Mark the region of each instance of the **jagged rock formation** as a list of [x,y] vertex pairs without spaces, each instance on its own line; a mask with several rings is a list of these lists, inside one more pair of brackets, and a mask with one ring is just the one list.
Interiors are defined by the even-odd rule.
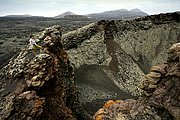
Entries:
[[94,119],[99,120],[105,119],[120,120],[153,120],[179,120],[180,118],[180,85],[180,70],[179,72],[180,66],[180,43],[177,43],[172,46],[168,51],[169,54],[167,62],[163,64],[156,66],[152,66],[149,73],[146,75],[146,79],[145,79],[140,83],[139,87],[144,90],[144,95],[141,99],[137,100],[132,100],[132,99],[124,101],[120,100],[114,101],[110,100],[106,103],[105,104],[103,108],[99,109],[95,115],[94,114]]
[[45,29],[40,35],[43,39],[47,34],[50,35],[52,39],[40,42],[39,44],[44,45],[43,53],[39,53],[35,56],[29,46],[26,46],[26,48],[20,52],[16,59],[11,59],[8,65],[1,69],[0,73],[0,119],[2,120],[6,119],[11,120],[22,120],[24,119],[29,120],[31,119],[36,120],[40,120],[44,119],[49,120],[73,120],[77,118],[77,114],[79,109],[79,104],[77,96],[77,89],[75,83],[75,78],[74,74],[73,69],[70,65],[67,55],[66,51],[62,48],[61,37],[61,30],[59,26],[55,26],[50,28]]

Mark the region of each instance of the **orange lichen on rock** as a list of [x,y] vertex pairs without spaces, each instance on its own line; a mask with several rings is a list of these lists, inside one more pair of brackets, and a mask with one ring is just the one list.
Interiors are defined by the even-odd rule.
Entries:
[[104,104],[103,108],[108,108],[114,104],[116,103],[112,100],[110,100]]
[[116,100],[115,103],[119,103],[124,102],[123,100]]
[[99,115],[97,116],[96,116],[95,120],[103,120],[103,115]]
[[99,109],[95,114],[94,117],[95,120],[102,120],[103,116],[105,113],[104,108]]
[[95,113],[94,118],[96,120],[102,120],[107,118],[108,119],[113,119],[113,116],[118,115],[120,111],[121,112],[124,114],[130,113],[130,111],[133,107],[133,106],[136,102],[137,101],[132,99],[128,99],[124,101],[123,100],[119,100],[113,101],[114,100],[109,100],[104,104],[103,108],[100,109]]

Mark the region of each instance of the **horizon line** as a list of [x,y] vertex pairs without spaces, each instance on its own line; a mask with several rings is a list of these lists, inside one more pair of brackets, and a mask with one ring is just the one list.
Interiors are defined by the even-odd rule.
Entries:
[[180,12],[180,10],[174,11],[161,12],[159,13],[150,14],[141,10],[137,8],[129,9],[129,10],[124,8],[120,9],[108,10],[100,12],[96,12],[85,14],[76,14],[76,13],[69,10],[65,12],[63,12],[54,16],[49,16],[39,15],[35,15],[26,13],[20,14],[15,14],[17,13],[12,14],[0,15],[0,17],[13,16],[13,15],[16,16],[16,15],[19,16],[27,15],[28,18],[28,16],[31,17],[51,17],[49,18],[54,17],[55,17],[59,15],[63,14],[67,12],[71,12],[76,15],[85,15],[83,16],[91,14],[96,14],[110,11],[123,10],[131,11],[131,10],[136,9],[140,10],[142,12],[146,13],[148,15],[154,15],[166,13]]

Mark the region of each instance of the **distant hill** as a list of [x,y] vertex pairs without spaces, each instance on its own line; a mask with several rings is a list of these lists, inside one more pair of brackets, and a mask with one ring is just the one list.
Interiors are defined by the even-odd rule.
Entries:
[[110,11],[106,11],[101,13],[97,13],[85,15],[91,18],[103,20],[101,19],[125,19],[137,17],[143,16],[147,16],[148,14],[136,8],[136,9],[129,10],[129,11],[125,9],[114,10]]
[[72,11],[68,11],[59,15],[55,16],[55,18],[64,18],[66,16],[73,15],[77,15],[71,12]]
[[27,14],[23,15],[7,15],[2,17],[16,18],[20,18],[33,17],[44,17],[42,16],[34,16]]
[[[134,18],[136,17],[147,16],[148,14],[136,8],[136,9],[129,10],[129,11],[125,9],[121,9],[117,10],[107,11],[99,13],[95,13],[84,15],[78,15],[70,11],[68,11],[54,17],[52,18],[60,18],[67,19],[78,20],[89,19],[89,18],[97,20],[110,20],[125,19]],[[3,17],[14,18],[33,18],[44,17],[42,16],[34,16],[27,14],[23,15],[8,15]]]

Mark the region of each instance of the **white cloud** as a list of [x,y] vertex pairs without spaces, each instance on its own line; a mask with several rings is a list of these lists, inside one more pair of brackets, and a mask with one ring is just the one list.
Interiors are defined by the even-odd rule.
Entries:
[[90,13],[101,12],[109,10],[122,9],[130,9],[137,8],[141,9],[141,10],[151,14],[155,14],[163,12],[175,11],[180,10],[180,0],[130,0],[1,0],[0,3],[0,16],[7,14],[11,14],[22,13],[26,12],[29,14],[36,15],[53,16],[58,15],[62,13],[67,11],[71,11],[77,14],[86,14]]

